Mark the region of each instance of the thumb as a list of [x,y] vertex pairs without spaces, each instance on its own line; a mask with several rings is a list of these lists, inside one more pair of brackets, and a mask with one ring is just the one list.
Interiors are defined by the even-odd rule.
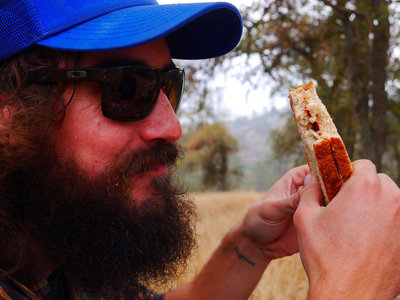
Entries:
[[272,223],[275,222],[279,223],[287,219],[287,217],[294,214],[299,204],[300,198],[300,192],[302,188],[301,186],[298,191],[292,194],[285,198],[274,199],[270,199],[267,201],[263,201],[262,205],[261,216],[262,219],[267,220]]
[[302,206],[310,206],[314,207],[316,206],[320,207],[323,199],[321,188],[319,183],[316,177],[312,175],[307,175],[304,188],[300,191],[300,200],[299,207]]
[[280,200],[281,204],[281,210],[282,214],[291,215],[295,212],[299,204],[300,199],[300,195],[302,188],[301,186],[298,191],[284,199]]

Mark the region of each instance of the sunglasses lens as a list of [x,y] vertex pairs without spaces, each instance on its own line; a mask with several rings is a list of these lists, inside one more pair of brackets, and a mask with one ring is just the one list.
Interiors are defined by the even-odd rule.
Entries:
[[131,70],[124,70],[109,74],[109,81],[103,84],[102,95],[103,93],[102,106],[103,114],[107,117],[117,120],[139,120],[145,118],[151,111],[157,101],[159,90],[159,74],[150,69],[144,69],[138,68],[133,71]]
[[184,71],[180,69],[173,69],[167,72],[167,76],[165,85],[161,86],[161,80],[159,71],[148,67],[141,68],[133,68],[115,71],[115,72],[110,71],[107,75],[108,81],[102,83],[102,111],[105,116],[112,119],[124,121],[133,121],[142,119],[148,116],[156,104],[160,90],[164,92],[168,98],[171,105],[175,112],[178,110],[182,95],[184,86]]
[[172,107],[176,113],[178,111],[183,92],[184,86],[184,71],[180,69],[174,69],[168,72],[168,82],[166,88],[166,94]]

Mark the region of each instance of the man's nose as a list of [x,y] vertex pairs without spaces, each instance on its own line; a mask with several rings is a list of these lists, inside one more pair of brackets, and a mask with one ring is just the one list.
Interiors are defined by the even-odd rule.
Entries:
[[155,141],[167,143],[171,143],[174,142],[180,138],[182,133],[182,129],[179,121],[172,107],[171,106],[167,97],[162,90],[160,92],[157,102],[152,111],[146,118],[140,121],[140,131],[139,133],[143,141],[149,142],[151,141]]

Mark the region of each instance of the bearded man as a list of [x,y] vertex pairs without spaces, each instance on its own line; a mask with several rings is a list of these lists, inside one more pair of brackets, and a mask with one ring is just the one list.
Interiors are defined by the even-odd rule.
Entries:
[[[35,298],[70,299],[86,296],[109,298],[150,298],[156,296],[142,284],[162,284],[175,277],[178,271],[184,269],[185,263],[195,245],[194,225],[196,214],[192,201],[173,177],[174,167],[183,150],[176,142],[181,135],[181,128],[175,114],[180,104],[184,81],[184,71],[175,66],[170,57],[195,59],[223,55],[238,43],[242,30],[240,14],[233,6],[225,3],[160,6],[154,1],[59,1],[19,0],[3,4],[1,14],[1,163],[1,195],[0,232],[3,245],[0,256],[2,297],[16,299],[23,297]],[[303,167],[301,174],[307,173]]]
[[[194,227],[196,216],[194,204],[173,175],[176,162],[183,154],[177,141],[181,135],[181,126],[175,114],[181,101],[185,72],[174,65],[171,58],[196,59],[219,56],[231,50],[239,41],[242,30],[241,17],[236,8],[226,3],[159,5],[153,0],[13,0],[0,3],[0,231],[0,299],[7,299],[203,299],[243,299],[248,298],[271,259],[298,252],[297,238],[292,216],[298,205],[304,185],[310,178],[308,167],[302,166],[290,171],[270,189],[263,199],[251,208],[244,219],[227,234],[203,270],[191,284],[164,295],[158,295],[144,286],[148,284],[161,285],[176,277],[195,245]],[[309,240],[314,241],[303,219],[308,210],[302,209],[298,219],[301,245],[306,248]],[[320,192],[315,182],[304,189],[319,208]],[[314,248],[304,253],[310,279],[318,278],[318,267],[311,268],[308,256]],[[375,174],[371,167],[365,174]]]

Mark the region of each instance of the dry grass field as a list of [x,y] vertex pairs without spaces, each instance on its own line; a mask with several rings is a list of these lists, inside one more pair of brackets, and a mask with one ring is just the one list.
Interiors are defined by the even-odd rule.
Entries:
[[[251,205],[262,197],[261,193],[241,192],[226,192],[224,193],[207,193],[194,195],[197,204],[201,219],[198,225],[199,244],[199,248],[190,261],[188,271],[178,278],[178,287],[190,282],[208,259],[226,232],[242,218]],[[263,299],[272,300],[300,300],[307,299],[308,283],[298,255],[273,261],[269,266],[250,298],[252,300],[259,300]]]

